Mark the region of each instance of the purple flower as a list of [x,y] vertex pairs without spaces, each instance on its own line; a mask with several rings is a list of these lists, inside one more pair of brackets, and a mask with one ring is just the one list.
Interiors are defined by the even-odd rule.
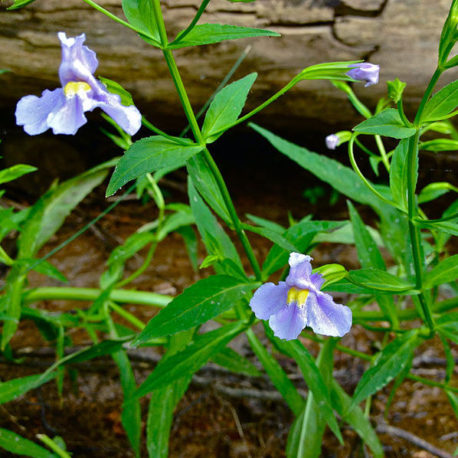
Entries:
[[345,73],[350,77],[356,80],[366,82],[365,87],[378,83],[379,79],[379,72],[380,68],[379,65],[376,65],[368,63],[359,63],[348,66],[353,69]]
[[290,272],[285,282],[281,282],[277,285],[270,283],[263,284],[255,293],[250,302],[250,306],[257,318],[265,320],[269,319],[269,324],[277,337],[287,340],[296,339],[303,329],[307,326],[311,327],[315,333],[332,336],[342,336],[349,331],[352,323],[352,313],[349,308],[340,304],[336,304],[331,296],[319,291],[325,279],[319,274],[312,274],[311,257],[297,253],[291,253],[289,258]]
[[325,140],[327,148],[331,150],[335,150],[339,143],[339,137],[335,134],[330,134],[332,135],[328,135]]
[[98,64],[95,52],[84,46],[85,34],[68,38],[64,32],[59,32],[58,37],[61,42],[62,50],[62,59],[59,71],[59,76],[62,87],[51,91],[45,90],[40,97],[29,95],[24,97],[18,102],[16,110],[16,121],[18,125],[23,125],[25,131],[30,135],[37,135],[51,128],[54,134],[75,134],[79,128],[87,122],[84,113],[98,107],[115,120],[118,125],[130,135],[134,134],[141,128],[141,115],[135,106],[125,106],[121,104],[120,96],[107,91],[106,87],[93,76]]

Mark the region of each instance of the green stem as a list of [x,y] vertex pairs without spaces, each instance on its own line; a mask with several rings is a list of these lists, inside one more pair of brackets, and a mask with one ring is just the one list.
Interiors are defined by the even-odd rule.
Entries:
[[195,16],[188,27],[182,32],[179,35],[171,44],[171,45],[175,45],[179,43],[181,41],[190,33],[197,23],[205,10],[205,9],[210,1],[211,0],[203,0]]
[[426,104],[437,82],[443,71],[442,69],[438,67],[433,75],[425,92],[422,99],[414,121],[414,125],[418,127],[421,122],[421,117],[423,113]]
[[[50,287],[42,287],[26,291],[23,299],[25,303],[37,302],[43,300],[65,300],[94,301],[101,295],[102,290],[95,288]],[[165,307],[173,298],[173,297],[152,292],[130,290],[114,289],[108,297],[112,301],[122,303],[129,303],[150,306]]]
[[147,38],[151,41],[157,46],[160,46],[160,43],[152,36],[139,29],[127,22],[121,19],[104,8],[102,7],[92,0],[83,0],[89,5],[98,11],[102,13],[111,19],[120,24],[130,29]]
[[240,221],[222,176],[213,158],[206,147],[202,152],[209,167],[216,181],[230,215],[234,228],[242,244],[246,254],[255,274],[257,280],[261,280],[262,275],[261,270],[252,248]]
[[121,288],[127,284],[128,284],[137,278],[146,270],[150,263],[153,257],[155,250],[157,246],[157,242],[155,239],[152,243],[142,265],[134,272],[131,275],[117,283],[116,286],[117,288]]
[[[416,133],[409,141],[409,147],[407,161],[407,169],[408,181],[407,185],[408,221],[411,244],[416,281],[416,289],[422,291],[423,286],[422,253],[421,236],[420,231],[414,221],[417,215],[417,210],[415,190],[416,189],[417,175],[416,167],[418,151],[418,144],[420,131],[418,128]],[[434,335],[434,323],[433,318],[424,294],[421,291],[418,297],[424,316],[426,322],[430,330],[430,334]]]
[[143,330],[146,326],[143,322],[133,315],[125,310],[121,307],[114,303],[110,301],[109,306],[115,312],[133,325],[137,327],[138,329]]
[[381,158],[383,163],[385,167],[388,172],[390,171],[390,165],[385,148],[382,140],[380,136],[381,135],[375,135],[375,140],[380,153]]
[[63,450],[50,438],[45,434],[37,434],[36,437],[40,440],[46,445],[61,458],[71,458],[71,455],[67,453],[67,452]]
[[360,170],[356,162],[354,155],[354,143],[356,138],[356,134],[353,134],[348,144],[348,148],[349,158],[352,166],[355,172],[370,191],[374,194],[380,199],[384,202],[392,206],[396,206],[395,203],[386,198],[373,187],[365,177]]
[[[196,141],[204,147],[205,143],[203,138],[181,77],[172,52],[167,48],[167,39],[164,22],[161,14],[159,0],[154,0],[156,19],[158,24],[163,47],[163,53],[171,75],[190,126]],[[243,230],[242,225],[236,211],[222,176],[208,149],[205,147],[202,152],[205,158],[206,162],[216,181],[232,220],[233,225],[246,253],[257,279],[261,279],[261,271],[251,246],[246,235]]]
[[259,112],[272,103],[292,88],[296,84],[301,80],[298,75],[285,86],[256,108],[251,111],[245,115],[238,119],[233,123],[214,133],[213,135],[217,136],[217,135],[226,131],[244,122]]
[[142,117],[142,124],[149,129],[155,133],[174,142],[184,145],[189,145],[189,140],[183,139],[169,135],[160,129],[155,126],[144,117]]

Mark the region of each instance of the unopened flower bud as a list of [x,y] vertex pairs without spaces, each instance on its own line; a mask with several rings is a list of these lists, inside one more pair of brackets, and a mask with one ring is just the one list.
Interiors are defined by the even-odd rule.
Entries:
[[366,82],[365,87],[378,83],[379,79],[379,74],[380,66],[369,63],[358,63],[350,65],[351,70],[346,74],[355,80]]

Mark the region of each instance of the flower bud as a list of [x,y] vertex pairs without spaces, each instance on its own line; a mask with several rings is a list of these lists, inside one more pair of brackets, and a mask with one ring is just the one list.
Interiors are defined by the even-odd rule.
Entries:
[[369,63],[358,63],[350,65],[351,70],[346,73],[347,75],[355,80],[366,82],[365,87],[378,83],[379,79],[379,74],[380,66]]

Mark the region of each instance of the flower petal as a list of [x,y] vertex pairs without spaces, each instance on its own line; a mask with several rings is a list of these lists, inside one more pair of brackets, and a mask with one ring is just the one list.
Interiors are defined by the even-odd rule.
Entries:
[[277,285],[271,282],[262,285],[261,287],[256,290],[250,302],[250,307],[258,319],[268,319],[286,305],[288,288],[285,282],[281,282]]
[[93,75],[98,65],[98,63],[95,52],[83,45],[86,37],[82,34],[76,37],[67,37],[64,32],[59,32],[58,37],[61,42],[62,50],[62,60],[59,69],[59,75],[63,88],[68,82],[81,81],[87,82],[93,88],[97,88],[97,81]]
[[50,127],[48,123],[48,117],[51,112],[65,104],[65,97],[61,88],[51,91],[47,90],[43,91],[41,97],[30,95],[24,97],[19,100],[15,111],[17,125],[23,125],[26,133],[30,135],[36,135],[44,132]]
[[298,253],[291,253],[289,258],[290,270],[288,277],[286,278],[286,282],[288,286],[293,286],[302,289],[308,289],[310,282],[310,277],[312,270],[311,263],[309,262],[313,259],[309,256]]
[[320,290],[325,281],[324,277],[319,273],[313,273],[310,277],[310,281],[314,286],[317,290]]
[[63,134],[74,135],[81,126],[85,124],[88,121],[84,115],[83,102],[84,98],[79,94],[69,98],[64,97],[64,103],[52,111],[48,116],[47,122],[48,126],[52,128],[54,134]]
[[269,324],[275,335],[276,336],[282,339],[289,340],[293,340],[297,338],[306,325],[306,317],[304,312],[304,308],[299,308],[294,304],[283,306],[277,313],[276,313],[270,317]]
[[351,70],[346,73],[347,75],[356,80],[366,82],[365,87],[372,85],[377,84],[379,80],[379,72],[380,68],[379,65],[375,65],[370,63],[358,63],[350,65]]
[[96,102],[93,107],[99,107],[106,113],[125,131],[130,135],[134,135],[141,128],[141,114],[137,108],[133,105],[129,106],[125,106],[121,104],[120,96],[104,90],[95,96],[94,95]]
[[350,330],[352,322],[352,312],[348,307],[340,304],[336,304],[331,296],[325,293],[319,292],[315,294],[311,292],[307,300],[305,307],[307,319],[307,326],[311,327],[315,333],[325,335],[337,337],[342,337]]

